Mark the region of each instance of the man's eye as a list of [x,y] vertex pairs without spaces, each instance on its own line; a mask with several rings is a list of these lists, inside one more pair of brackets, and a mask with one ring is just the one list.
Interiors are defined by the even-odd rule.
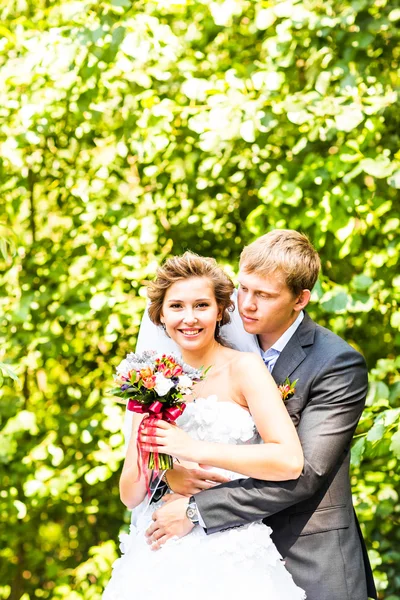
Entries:
[[242,291],[247,291],[247,288],[240,284],[240,287]]

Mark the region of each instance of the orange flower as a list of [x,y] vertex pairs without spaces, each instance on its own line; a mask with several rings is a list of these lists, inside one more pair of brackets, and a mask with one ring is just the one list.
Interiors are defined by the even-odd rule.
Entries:
[[143,379],[143,385],[148,389],[152,389],[154,388],[156,384],[156,380],[155,376],[150,376],[150,377]]
[[140,376],[143,380],[148,378],[152,376],[153,375],[153,371],[152,370],[150,367],[144,367],[140,372]]

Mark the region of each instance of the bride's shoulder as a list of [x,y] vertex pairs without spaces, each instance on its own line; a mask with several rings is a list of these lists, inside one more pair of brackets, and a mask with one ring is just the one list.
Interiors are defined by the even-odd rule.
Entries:
[[235,358],[235,367],[240,369],[240,371],[245,370],[253,369],[257,369],[261,367],[266,368],[260,355],[253,352],[240,352],[236,351],[237,356]]

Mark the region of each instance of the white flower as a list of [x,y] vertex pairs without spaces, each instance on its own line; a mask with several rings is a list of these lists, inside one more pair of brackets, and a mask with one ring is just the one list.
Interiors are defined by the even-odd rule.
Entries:
[[183,376],[179,376],[178,380],[177,389],[183,394],[190,394],[192,390],[193,382],[191,378],[187,375],[181,375]]
[[130,360],[126,359],[124,359],[117,367],[116,369],[117,375],[121,376],[128,377],[129,373],[130,372],[132,368],[132,364]]
[[159,396],[163,396],[167,394],[172,387],[174,387],[174,383],[170,379],[165,377],[162,373],[156,373],[155,376],[156,380],[156,384],[154,389]]

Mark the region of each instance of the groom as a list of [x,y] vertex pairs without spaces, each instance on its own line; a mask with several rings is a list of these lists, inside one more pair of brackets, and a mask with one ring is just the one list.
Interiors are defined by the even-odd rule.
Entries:
[[[275,230],[258,239],[243,250],[240,260],[239,285],[237,303],[242,322],[234,315],[232,324],[226,326],[226,338],[240,350],[259,352],[277,384],[297,381],[294,394],[286,401],[287,410],[295,423],[304,453],[304,469],[298,480],[270,482],[247,478],[227,482],[210,488],[206,469],[186,473],[183,468],[167,472],[167,481],[174,492],[193,494],[191,498],[175,496],[153,514],[154,523],[148,530],[149,542],[156,548],[173,536],[183,537],[194,527],[203,526],[207,534],[261,520],[272,528],[272,537],[297,585],[306,590],[307,600],[365,600],[377,597],[367,554],[353,507],[349,477],[350,444],[365,402],[367,387],[367,371],[363,357],[334,333],[317,325],[304,310],[318,276],[320,265],[318,254],[304,235],[292,230]],[[138,345],[142,350],[146,346],[143,330],[139,336]]]

